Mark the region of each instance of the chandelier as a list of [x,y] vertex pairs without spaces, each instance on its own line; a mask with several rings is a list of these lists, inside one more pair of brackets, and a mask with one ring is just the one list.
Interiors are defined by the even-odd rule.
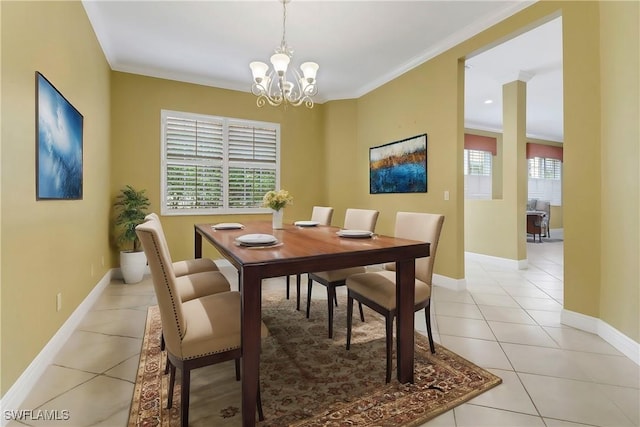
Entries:
[[283,5],[283,28],[281,44],[276,49],[270,60],[274,70],[269,70],[269,66],[265,62],[255,61],[249,64],[253,76],[252,93],[258,97],[257,102],[258,107],[264,106],[267,102],[273,106],[278,106],[284,103],[296,106],[303,104],[308,108],[312,108],[314,104],[312,97],[317,94],[316,75],[319,65],[314,62],[306,62],[300,65],[301,74],[296,69],[292,70],[292,76],[288,77],[287,73],[289,64],[294,52],[285,40],[286,30],[286,4],[292,0],[280,0]]

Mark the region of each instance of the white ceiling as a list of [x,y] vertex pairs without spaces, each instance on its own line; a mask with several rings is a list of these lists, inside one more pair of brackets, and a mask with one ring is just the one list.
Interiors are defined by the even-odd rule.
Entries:
[[[318,80],[319,91],[316,102],[359,97],[416,66],[528,6],[533,1],[460,1],[294,0],[287,4],[286,41],[294,48],[293,66],[311,60],[319,63]],[[190,1],[131,1],[83,0],[85,9],[110,65],[113,70],[249,92],[251,77],[248,63],[255,60],[266,62],[282,39],[282,5],[278,0]],[[534,72],[528,87],[528,135],[562,141],[562,67],[561,44],[557,38],[560,26],[546,31],[539,28],[537,37],[521,36],[504,46],[487,51],[466,61],[473,66],[467,70],[465,120],[468,127],[499,131],[501,127],[501,86],[520,71]],[[489,107],[483,101],[489,97],[495,100]]]
[[[465,126],[472,128],[496,131],[502,130],[502,85],[519,79],[527,82],[527,135],[536,138],[562,142],[563,138],[562,18],[560,17],[537,27],[467,60],[465,76]],[[489,100],[494,102],[484,103]]]

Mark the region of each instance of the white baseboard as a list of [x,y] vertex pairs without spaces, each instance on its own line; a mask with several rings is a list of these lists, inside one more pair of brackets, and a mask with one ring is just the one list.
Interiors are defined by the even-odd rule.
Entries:
[[[121,280],[125,279],[120,268],[116,266],[116,268],[111,269],[111,276],[110,276],[112,280]],[[144,274],[146,275],[150,275],[151,273],[149,266],[147,265],[145,268]]]
[[[0,401],[0,407],[3,411],[10,410],[17,410],[29,393],[35,386],[38,380],[52,362],[56,355],[68,340],[86,314],[93,306],[112,279],[115,269],[111,269],[102,278],[82,302],[74,311],[56,333],[49,341],[5,394]],[[3,415],[0,425],[5,426],[9,420],[5,420]]]
[[636,342],[601,319],[596,318],[568,310],[563,309],[561,313],[561,323],[587,332],[593,333],[599,336],[638,365],[640,365],[640,343]]
[[523,270],[528,268],[528,259],[516,260],[498,257],[482,254],[470,252],[465,252],[465,258],[471,261],[484,262],[488,262],[504,268],[519,270]]
[[454,279],[447,276],[440,275],[434,273],[432,279],[433,285],[445,288],[456,291],[462,291],[467,289],[466,279]]

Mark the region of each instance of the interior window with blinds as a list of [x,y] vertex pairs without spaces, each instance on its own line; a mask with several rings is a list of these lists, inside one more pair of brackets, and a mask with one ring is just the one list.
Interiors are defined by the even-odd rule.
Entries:
[[465,198],[470,199],[492,199],[492,152],[469,149],[464,149],[464,182]]
[[549,200],[553,206],[560,206],[562,198],[562,164],[561,160],[539,157],[528,158],[528,198],[532,199]]
[[280,126],[277,124],[162,110],[162,202],[161,211],[163,215],[198,215],[213,214],[258,213],[267,211],[261,205],[263,196],[267,191],[279,188],[279,156]]

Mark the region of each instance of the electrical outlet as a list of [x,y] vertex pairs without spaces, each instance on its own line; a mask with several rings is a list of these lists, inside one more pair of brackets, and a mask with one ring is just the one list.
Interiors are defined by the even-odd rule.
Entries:
[[57,293],[56,298],[56,311],[60,311],[62,307],[62,293]]

